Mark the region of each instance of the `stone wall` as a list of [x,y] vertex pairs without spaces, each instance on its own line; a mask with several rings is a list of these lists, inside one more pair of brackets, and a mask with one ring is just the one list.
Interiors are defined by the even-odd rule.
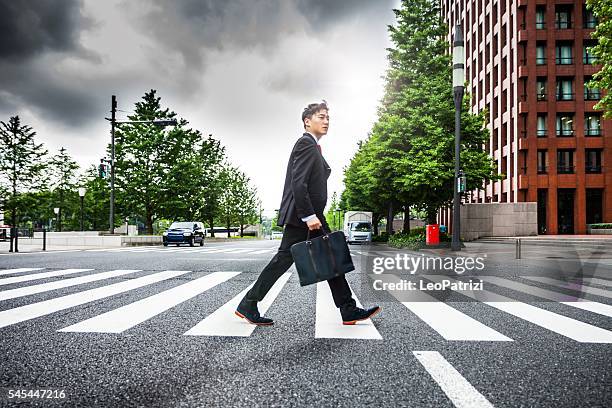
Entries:
[[469,241],[477,239],[481,237],[501,237],[537,235],[537,203],[533,202],[524,202],[520,203],[474,203],[461,205],[461,236],[463,240]]

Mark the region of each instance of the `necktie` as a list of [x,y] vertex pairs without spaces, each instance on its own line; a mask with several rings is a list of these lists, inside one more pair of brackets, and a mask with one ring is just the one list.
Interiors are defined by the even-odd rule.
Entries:
[[322,155],[322,149],[320,145],[319,144],[316,145],[318,150]]

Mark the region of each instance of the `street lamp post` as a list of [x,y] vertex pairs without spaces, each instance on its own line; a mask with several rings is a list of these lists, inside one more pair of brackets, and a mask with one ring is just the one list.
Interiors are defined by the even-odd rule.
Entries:
[[341,227],[343,223],[342,216],[341,217],[342,210],[337,208],[335,211],[337,214],[338,221],[336,225],[338,230],[343,230],[343,227]]
[[111,122],[111,157],[109,162],[110,166],[111,189],[110,194],[109,232],[110,234],[114,234],[114,200],[115,196],[114,192],[115,170],[114,172],[115,149],[115,129],[117,125],[124,124],[133,124],[144,123],[153,124],[159,126],[176,126],[178,122],[174,119],[164,120],[120,121],[116,120],[117,103],[116,96],[112,94],[111,105],[111,118],[104,118]]
[[83,231],[84,229],[83,224],[84,226],[83,210],[83,206],[84,198],[86,191],[87,190],[83,187],[79,187],[78,189],[78,193],[80,198],[80,230]]
[[455,114],[455,161],[454,184],[453,213],[453,231],[451,245],[452,251],[457,251],[461,249],[460,234],[460,193],[459,189],[460,177],[460,153],[461,131],[461,107],[464,94],[464,44],[462,32],[460,24],[455,25],[455,33],[453,45],[453,83]]
[[55,207],[54,209],[54,213],[56,216],[56,228],[57,230],[58,217],[60,209],[61,208]]

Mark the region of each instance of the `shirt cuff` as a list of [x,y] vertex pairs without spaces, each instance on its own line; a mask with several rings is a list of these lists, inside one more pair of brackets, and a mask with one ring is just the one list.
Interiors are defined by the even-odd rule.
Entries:
[[313,214],[311,215],[300,219],[304,222],[307,222],[315,218],[316,216],[316,214]]

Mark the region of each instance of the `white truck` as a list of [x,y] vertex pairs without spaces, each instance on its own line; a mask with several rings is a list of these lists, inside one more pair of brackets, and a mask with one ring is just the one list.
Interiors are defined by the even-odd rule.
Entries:
[[372,212],[364,211],[346,211],[344,218],[344,226],[343,228],[346,239],[349,244],[354,243],[371,243],[372,239]]

